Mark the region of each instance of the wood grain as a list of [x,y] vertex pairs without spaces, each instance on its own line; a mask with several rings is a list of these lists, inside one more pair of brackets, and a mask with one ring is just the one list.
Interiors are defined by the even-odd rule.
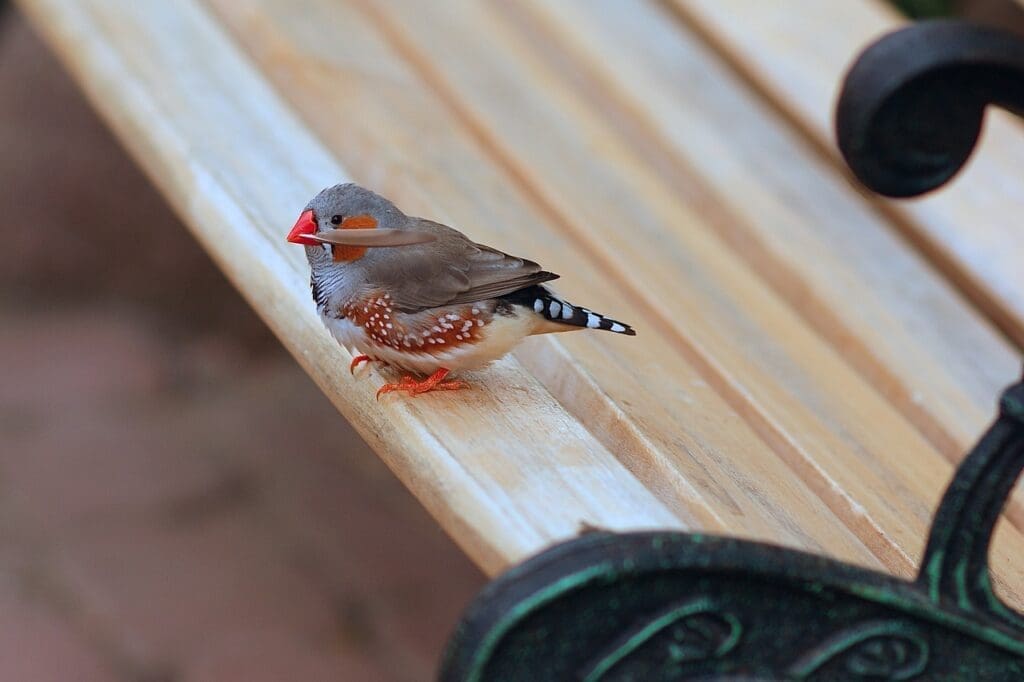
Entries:
[[[752,270],[762,276],[950,461],[956,464],[989,422],[994,398],[1019,372],[1019,355],[920,255],[897,237],[891,225],[791,128],[755,95],[697,37],[672,25],[669,14],[651,5],[569,0],[559,3],[525,2],[511,4],[494,2],[526,36],[609,121],[679,193],[691,203]],[[1019,492],[1010,511],[1019,529],[1024,523],[1024,506]]]
[[[305,15],[295,16],[287,2],[261,3],[212,2],[221,17],[321,137],[342,158],[355,160],[352,166],[360,180],[381,188],[408,210],[452,223],[484,242],[534,258],[564,275],[558,287],[569,298],[640,325],[638,337],[625,339],[585,333],[531,340],[516,356],[669,507],[688,517],[695,516],[704,528],[833,553],[863,563],[874,563],[871,555],[783,463],[767,455],[771,451],[660,334],[631,297],[584,255],[576,241],[557,230],[557,219],[516,187],[516,179],[498,170],[483,148],[451,118],[451,114],[364,14],[339,2],[307,3]],[[351,36],[341,45],[316,41],[317,26],[347,26]]]
[[690,202],[733,249],[912,422],[953,462],[957,462],[991,418],[993,399],[1019,371],[1018,353],[916,252],[894,234],[891,226],[822,158],[693,34],[680,31],[667,13],[651,4],[625,5],[614,0],[533,2],[493,3],[508,14],[539,49],[550,48],[547,55],[630,142]]
[[[891,8],[879,0],[824,3],[813,0],[786,0],[752,3],[741,0],[661,0],[731,62],[748,83],[799,127],[829,157],[839,164],[832,139],[832,109],[843,74],[858,53],[871,42],[904,23]],[[979,149],[960,177],[940,192],[912,202],[877,201],[905,237],[927,256],[1019,346],[1024,345],[1024,268],[1020,268],[1020,254],[1024,252],[1024,233],[1017,218],[1024,199],[1020,170],[1024,165],[1024,126],[1004,112],[991,111]]]
[[[445,3],[429,6],[398,1],[384,5],[356,3],[370,23],[331,3],[316,3],[318,21],[289,22],[286,9],[265,17],[269,3],[252,4],[241,18],[235,3],[214,3],[236,36],[271,73],[282,62],[288,71],[313,62],[321,66],[316,75],[300,69],[281,74],[277,83],[320,135],[345,158],[360,157],[350,141],[386,120],[406,117],[379,139],[373,150],[410,128],[433,133],[400,152],[408,158],[402,165],[444,170],[444,174],[467,175],[470,187],[484,171],[458,156],[458,163],[447,163],[453,145],[437,143],[438,132],[452,127],[452,117],[466,127],[499,166],[555,218],[554,225],[630,298],[638,313],[745,418],[771,447],[891,569],[905,574],[913,569],[932,507],[952,472],[948,463],[782,301],[771,293],[704,225],[701,217],[671,194],[654,172],[592,111],[549,74],[544,64],[480,3]],[[357,38],[320,48],[303,27],[333,22],[347,27]],[[587,367],[604,391],[638,424],[651,423],[647,412],[622,399],[619,385],[601,382],[597,365]],[[370,68],[387,72],[387,97],[381,97],[379,83],[369,89],[344,74],[367,72]],[[430,104],[409,94],[425,83],[449,111],[424,122]],[[527,219],[515,229],[541,245],[558,235]],[[400,79],[383,54],[387,46],[408,64],[411,75]],[[380,50],[366,45],[376,31],[388,41]],[[276,51],[286,45],[300,56],[283,57]],[[777,495],[768,481],[764,495]],[[322,106],[307,106],[317,96]]]
[[[188,1],[156,4],[106,1],[38,0],[21,5],[64,60],[99,110],[239,289],[331,399],[476,562],[492,574],[557,539],[575,535],[583,522],[601,527],[686,527],[634,478],[514,360],[503,361],[463,400],[374,401],[373,395],[381,377],[351,378],[347,370],[349,357],[325,332],[309,300],[307,267],[302,253],[282,240],[297,211],[320,187],[345,179],[346,173],[305,129],[202,8]],[[522,444],[507,434],[527,432],[539,435]]]

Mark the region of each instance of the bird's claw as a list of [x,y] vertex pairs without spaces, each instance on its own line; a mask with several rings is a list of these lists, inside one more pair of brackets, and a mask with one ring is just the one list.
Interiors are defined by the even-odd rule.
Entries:
[[445,377],[451,372],[443,367],[424,380],[418,381],[409,375],[405,375],[398,383],[392,383],[384,384],[377,392],[376,396],[378,400],[385,394],[396,391],[406,391],[412,396],[437,390],[457,390],[469,388],[468,384],[462,381],[456,380],[444,381]]
[[350,374],[354,374],[356,368],[362,363],[371,361],[373,359],[367,355],[358,355],[353,358],[350,364]]

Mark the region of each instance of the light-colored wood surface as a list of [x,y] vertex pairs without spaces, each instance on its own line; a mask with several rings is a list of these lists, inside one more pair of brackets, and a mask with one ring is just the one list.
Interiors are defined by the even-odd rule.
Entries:
[[[750,85],[791,118],[828,156],[837,157],[831,137],[832,108],[843,74],[860,50],[903,22],[882,0],[856,0],[826,3],[815,0],[783,0],[751,3],[744,0],[664,0],[665,4],[676,9],[682,20],[698,31],[746,77]],[[1019,345],[1024,343],[1024,268],[1020,268],[1020,255],[1024,248],[1024,232],[1020,228],[1019,213],[1024,201],[1024,187],[1018,180],[1024,161],[1024,126],[1001,111],[991,111],[981,145],[961,176],[939,193],[911,202],[879,202],[897,227]]]
[[1017,369],[1018,354],[918,253],[898,238],[887,222],[728,68],[697,36],[674,25],[671,15],[651,4],[626,5],[615,0],[557,2],[532,2],[501,5],[533,9],[517,13],[521,25],[548,28],[538,45],[556,45],[592,68],[583,88],[593,101],[600,99],[633,145],[643,150],[648,163],[662,169],[674,188],[701,202],[708,223],[752,269],[760,275],[942,451],[957,461],[989,418],[993,398]]
[[[995,308],[971,304],[950,269],[938,270],[900,232],[910,228],[851,189],[823,147],[821,126],[794,123],[818,115],[809,76],[799,93],[776,89],[771,71],[734,73],[739,58],[726,38],[706,44],[714,3],[623,3],[613,0],[560,2],[307,0],[300,13],[286,0],[210,0],[150,6],[115,0],[22,0],[31,15],[116,131],[228,274],[344,414],[475,560],[492,573],[587,524],[616,528],[675,527],[746,536],[816,551],[907,576],[915,571],[932,512],[961,454],[990,420],[998,390],[1018,374],[1018,353],[991,323]],[[568,298],[636,324],[637,338],[585,333],[530,339],[512,358],[476,375],[473,392],[373,402],[379,375],[348,376],[346,355],[321,329],[309,298],[302,254],[282,241],[298,210],[317,189],[349,177],[385,193],[409,212],[448,222],[483,242],[536,259],[564,276],[556,288]],[[1024,589],[1024,507],[1015,503],[992,556],[1001,589],[1017,604]],[[757,3],[762,14],[806,11],[795,2]],[[784,63],[788,52],[765,39],[766,63]]]
[[[89,92],[90,98],[229,276],[348,419],[485,569],[494,571],[537,550],[556,538],[573,535],[583,522],[604,527],[687,527],[624,470],[607,449],[561,408],[513,359],[493,368],[468,401],[374,401],[377,381],[349,377],[347,354],[326,334],[310,303],[305,255],[283,242],[283,233],[310,196],[322,186],[346,179],[347,174],[283,104],[203,8],[187,1],[163,4],[59,1],[23,5]],[[517,446],[509,434],[521,434],[525,424],[542,436]]]
[[[362,159],[360,178],[385,184],[388,194],[415,212],[442,217],[482,240],[517,253],[526,253],[567,276],[562,291],[572,299],[600,301],[605,311],[640,321],[634,303],[608,274],[584,258],[580,243],[561,235],[557,222],[515,188],[515,179],[501,172],[472,139],[450,123],[450,114],[363,13],[335,3],[307,4],[307,13],[299,19],[282,3],[259,5],[259,12],[239,12],[235,3],[216,4],[222,16],[295,106],[316,95],[325,106],[304,109],[319,136],[343,157]],[[606,336],[582,334],[533,340],[517,356],[539,376],[553,392],[673,509],[687,510],[699,501],[703,525],[757,537],[776,537],[784,543],[807,547],[829,547],[854,559],[865,553],[845,534],[836,535],[831,524],[801,524],[801,517],[829,512],[785,465],[772,458],[750,458],[745,454],[768,449],[663,337],[655,333],[643,333],[639,337],[610,345]],[[344,47],[317,43],[313,32],[326,21],[352,27],[354,36]],[[748,488],[763,483],[786,491],[787,504],[750,495]],[[390,144],[402,139],[409,129],[433,131],[431,144]],[[569,357],[582,366],[581,373],[567,373]],[[685,413],[670,408],[682,398],[689,406]],[[309,74],[303,65],[314,61],[322,68]],[[390,84],[388,91],[380,90],[377,77]],[[571,352],[552,350],[575,342]],[[372,67],[375,79],[359,77]],[[431,173],[437,167],[449,168],[447,173]]]
[[[892,571],[911,572],[936,497],[952,470],[927,443],[825,345],[701,227],[701,218],[674,201],[647,166],[584,106],[550,78],[533,57],[481,3],[468,2],[427,7],[411,1],[373,5],[363,18],[326,2],[319,23],[336,20],[364,37],[379,33],[407,63],[411,77],[402,81],[403,100],[428,82],[439,100],[456,109],[435,122],[415,127],[441,128],[451,115],[461,116],[485,143],[498,165],[521,169],[516,176],[560,216],[554,227],[573,236],[575,248],[594,253],[602,275],[632,293],[632,306],[647,300],[652,328],[666,328],[679,353],[701,365],[708,380],[747,415],[753,426]],[[235,21],[236,37],[259,57],[265,44],[287,44],[304,56],[283,60],[289,64],[368,63],[378,69],[388,62],[384,54],[363,43],[349,50],[334,44],[321,51],[302,29],[308,22],[290,22],[286,5],[266,21],[274,32],[300,30],[277,42],[254,30],[253,16],[263,17],[272,3],[263,2],[248,20]],[[343,120],[379,119],[394,104],[376,97],[373,89],[347,84],[336,89],[352,108],[339,101],[312,110],[311,121],[322,111],[348,111]],[[298,109],[314,97],[331,98],[330,79],[304,81],[299,71],[282,75],[278,84]],[[519,233],[534,232],[532,255],[560,270],[542,249],[553,233],[519,210]],[[342,128],[324,120],[316,131],[325,139],[343,146],[357,123]],[[629,413],[651,425],[654,438],[671,425],[652,420],[645,405],[631,403]],[[622,405],[620,385],[608,381],[601,389]],[[517,98],[532,87],[560,97]],[[421,118],[430,105],[417,99],[411,109]],[[600,149],[608,163],[592,165],[592,148]],[[476,177],[480,171],[464,161],[456,166]],[[666,351],[652,348],[644,354],[660,361]],[[228,21],[235,3],[218,5]],[[846,425],[845,441],[829,425]],[[889,455],[893,448],[905,455],[897,461]],[[631,345],[643,348],[650,341],[639,338]],[[431,165],[444,163],[444,158],[432,157]],[[628,233],[618,226],[637,225]],[[896,488],[898,501],[886,494]],[[566,249],[558,244],[554,259]],[[571,295],[572,281],[562,286]]]

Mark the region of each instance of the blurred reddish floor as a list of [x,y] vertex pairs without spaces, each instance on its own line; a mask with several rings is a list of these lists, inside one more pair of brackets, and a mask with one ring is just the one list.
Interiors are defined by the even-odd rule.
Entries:
[[237,296],[111,138],[43,47],[16,16],[0,28],[0,311],[0,662],[0,680],[24,682],[230,682],[429,679],[457,613],[485,580],[373,455]]

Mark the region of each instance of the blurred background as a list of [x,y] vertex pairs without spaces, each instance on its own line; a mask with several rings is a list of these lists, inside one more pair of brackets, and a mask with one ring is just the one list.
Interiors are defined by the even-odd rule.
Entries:
[[[237,295],[98,121],[61,69],[15,11],[0,16],[0,235],[0,457],[0,682],[260,682],[266,680],[429,680],[451,626],[484,579],[348,426]],[[1003,0],[900,0],[912,16],[959,13],[1023,30],[1019,13]]]

